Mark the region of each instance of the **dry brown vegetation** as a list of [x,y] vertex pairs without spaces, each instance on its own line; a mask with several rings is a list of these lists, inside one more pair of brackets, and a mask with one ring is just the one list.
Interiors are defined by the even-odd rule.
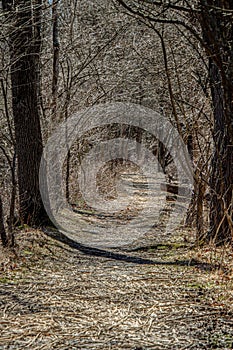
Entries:
[[[31,349],[129,349],[134,350],[179,349],[233,349],[233,254],[231,245],[233,225],[232,211],[233,199],[232,184],[233,106],[232,102],[233,88],[233,32],[232,19],[233,7],[231,1],[218,1],[218,6],[213,6],[209,0],[178,1],[124,0],[52,1],[0,0],[0,235],[4,248],[0,245],[0,350]],[[166,143],[170,138],[170,132],[165,128],[163,142],[147,126],[114,122],[107,113],[107,124],[91,128],[91,117],[97,118],[98,114],[83,114],[79,122],[89,126],[82,135],[78,135],[68,151],[66,131],[66,157],[63,164],[63,180],[56,184],[56,170],[52,180],[55,190],[62,187],[67,204],[64,209],[57,200],[55,211],[63,224],[71,223],[70,228],[75,228],[80,236],[73,236],[74,242],[53,228],[33,229],[24,224],[42,228],[49,221],[42,205],[38,174],[42,152],[49,137],[60,124],[79,111],[120,102],[127,106],[131,103],[157,112],[169,121],[187,148],[194,181],[192,197],[187,215],[178,228],[167,231],[166,226],[177,200],[180,212],[186,213],[185,203],[188,191],[179,192],[176,188],[188,189],[187,182],[178,183],[179,168],[174,166],[176,156],[172,157]],[[87,202],[79,184],[82,161],[97,145],[116,138],[137,141],[136,153],[140,153],[137,145],[143,146],[152,153],[163,171],[163,178],[154,171],[146,179],[140,166],[127,158],[128,148],[124,157],[112,154],[83,188],[94,192],[92,184],[96,185],[95,191],[107,202],[105,211],[95,207],[95,200]],[[77,242],[86,234],[101,240],[101,228],[105,229],[107,236],[120,226],[124,236],[123,227],[139,216],[141,228],[148,228],[145,234],[127,246],[104,249],[87,247]],[[148,205],[156,214],[146,216],[142,210],[147,199],[152,199]],[[113,201],[120,198],[125,206],[118,211],[112,212]],[[48,163],[57,168],[56,160],[52,158]],[[127,233],[131,239],[134,222]],[[120,240],[118,235],[113,236],[111,243]],[[91,229],[85,231],[88,222],[92,224]],[[72,237],[72,232],[67,229],[67,236]],[[112,153],[110,144],[107,156]]]
[[17,233],[18,247],[16,253],[1,250],[0,299],[0,349],[154,349],[231,349],[233,344],[232,303],[233,299],[232,288],[233,277],[232,270],[232,253],[224,254],[222,250],[190,250],[189,246],[174,244],[166,245],[160,244],[142,249],[104,250],[91,249],[62,242],[62,236],[55,231],[50,231],[52,238],[40,231],[25,229]]

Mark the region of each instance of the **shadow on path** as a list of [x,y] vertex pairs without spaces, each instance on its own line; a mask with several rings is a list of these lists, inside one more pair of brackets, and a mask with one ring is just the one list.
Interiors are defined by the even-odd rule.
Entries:
[[79,251],[89,256],[106,258],[119,261],[123,261],[129,263],[150,265],[185,266],[194,266],[203,270],[211,271],[216,269],[219,267],[213,264],[207,263],[202,263],[195,259],[178,260],[170,261],[159,261],[143,258],[136,256],[132,256],[127,254],[95,248],[85,246],[69,238],[62,233],[58,231],[52,231],[46,228],[43,228],[43,232],[50,237],[61,242],[66,244],[70,247]]

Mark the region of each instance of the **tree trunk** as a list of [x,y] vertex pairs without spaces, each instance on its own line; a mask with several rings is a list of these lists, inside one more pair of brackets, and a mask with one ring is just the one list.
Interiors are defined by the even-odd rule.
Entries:
[[[214,154],[212,160],[212,170],[210,182],[211,188],[210,217],[210,230],[207,238],[208,240],[212,239],[218,243],[222,243],[231,240],[233,233],[229,224],[228,215],[232,216],[232,195],[233,173],[233,151],[232,142],[233,133],[231,125],[233,120],[233,108],[229,108],[233,101],[229,101],[229,97],[233,98],[233,94],[229,87],[222,87],[221,78],[218,67],[212,62],[211,64],[210,73],[214,118],[214,132],[213,136],[214,142]],[[230,116],[228,110],[224,107],[227,106],[231,111]]]
[[8,242],[7,239],[7,237],[4,224],[4,217],[3,212],[2,199],[0,194],[0,236],[3,246],[6,247]]
[[58,18],[58,2],[57,0],[53,0],[52,7],[52,11],[53,31],[53,66],[52,87],[52,115],[53,127],[56,125],[57,121],[57,107],[58,87],[59,67],[59,39]]
[[15,4],[13,23],[14,27],[10,35],[11,72],[12,94],[12,103],[15,132],[16,147],[18,166],[18,175],[20,215],[22,221],[30,225],[35,224],[39,224],[46,216],[42,202],[39,189],[39,167],[43,149],[39,110],[40,60],[41,38],[40,32],[41,0],[36,1],[33,8],[27,0],[17,0]]
[[[230,1],[222,1],[218,0],[211,11],[203,10],[201,21],[203,36],[208,52],[210,64],[209,73],[214,121],[213,139],[214,143],[214,152],[212,160],[212,166],[210,183],[211,191],[210,214],[210,229],[207,236],[207,241],[212,240],[216,243],[220,244],[228,241],[232,241],[233,236],[232,227],[232,223],[233,217],[232,213],[233,167],[233,26],[232,19],[226,16],[223,9],[233,10],[233,3]],[[207,1],[201,0],[202,6],[213,5],[212,1],[208,0]]]

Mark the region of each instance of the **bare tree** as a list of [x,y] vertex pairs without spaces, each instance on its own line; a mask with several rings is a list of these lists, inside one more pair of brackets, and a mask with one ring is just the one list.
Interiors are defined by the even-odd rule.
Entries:
[[3,212],[2,199],[0,194],[0,235],[3,246],[6,246],[8,242],[6,233],[4,223],[4,217]]
[[52,105],[52,118],[55,122],[56,121],[57,107],[58,88],[59,68],[59,30],[58,26],[59,26],[58,22],[59,18],[58,9],[58,2],[57,0],[53,0],[52,7],[52,17],[53,29],[52,27],[53,35],[53,66],[52,87],[52,100],[53,98]]
[[37,0],[29,3],[25,0],[18,0],[13,2],[9,0],[3,2],[3,8],[8,10],[6,15],[8,20],[9,28],[9,43],[10,49],[11,71],[12,107],[14,126],[17,158],[20,213],[21,221],[28,224],[39,224],[46,217],[41,198],[39,188],[39,167],[43,149],[41,128],[40,123],[40,110],[39,95],[40,73],[41,33],[41,0]]
[[233,238],[233,232],[230,223],[233,217],[233,170],[233,78],[233,5],[232,1],[216,1],[214,2],[201,0],[200,5],[201,9],[199,18],[202,30],[204,43],[209,60],[209,73],[214,120],[213,138],[214,142],[214,152],[212,160],[212,171],[210,180],[212,192],[210,210],[210,229],[208,238],[216,240],[219,242]]
[[[218,202],[223,204],[222,218],[225,224],[218,226],[217,233],[226,224],[230,224],[231,210],[229,200],[218,195],[214,179],[209,182],[209,155],[213,147],[211,138],[212,118],[209,100],[212,95],[207,83],[211,82],[213,87],[217,85],[211,81],[208,61],[210,54],[209,45],[204,38],[201,22],[202,9],[199,1],[188,2],[182,1],[175,2],[114,0],[121,4],[120,8],[105,0],[84,2],[75,0],[58,2],[54,0],[42,8],[40,0],[35,0],[27,7],[28,2],[21,0],[15,2],[5,0],[3,3],[7,20],[10,46],[13,107],[13,114],[10,110],[8,119],[14,119],[19,182],[20,212],[24,222],[40,222],[44,214],[38,187],[38,170],[42,149],[42,135],[44,142],[58,122],[69,117],[73,112],[100,102],[124,101],[136,103],[155,109],[168,117],[187,145],[195,168],[195,194],[191,209],[195,209],[198,238],[204,234],[204,201],[206,189],[211,183]],[[75,201],[76,151],[68,152],[65,184],[67,201]],[[166,155],[161,147],[159,154],[161,163]],[[145,142],[146,136],[137,134],[138,141]],[[151,150],[156,145],[146,144]],[[44,30],[41,38],[41,25]],[[217,65],[216,57],[212,61]],[[128,11],[123,12],[122,6]],[[213,201],[213,208],[217,208]],[[103,135],[99,134],[100,140]]]
[[182,35],[189,33],[202,45],[209,60],[209,75],[214,121],[213,139],[214,143],[214,150],[212,160],[212,169],[210,178],[211,194],[210,217],[210,229],[207,236],[207,240],[215,240],[216,243],[221,243],[227,240],[232,240],[232,230],[230,225],[232,218],[233,154],[232,150],[233,144],[233,102],[232,98],[233,94],[233,23],[232,19],[233,13],[233,6],[232,1],[208,1],[203,0],[197,1],[152,1],[146,0],[142,1],[138,1],[116,0],[128,13],[141,19],[148,25],[153,25],[157,23],[165,25],[172,25],[179,28]]

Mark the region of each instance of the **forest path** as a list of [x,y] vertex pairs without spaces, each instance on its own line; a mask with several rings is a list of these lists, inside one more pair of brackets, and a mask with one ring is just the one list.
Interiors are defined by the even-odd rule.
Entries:
[[54,209],[53,213],[57,224],[65,232],[68,237],[76,242],[95,247],[121,247],[128,246],[132,247],[153,246],[161,243],[184,243],[184,238],[190,242],[194,242],[196,236],[191,232],[187,232],[187,238],[181,224],[184,220],[187,209],[191,200],[191,190],[188,184],[178,183],[178,180],[171,183],[167,182],[162,171],[147,177],[140,173],[132,172],[127,168],[117,172],[104,173],[106,178],[101,178],[100,185],[86,185],[80,193],[80,197],[75,204],[68,206],[66,202]]
[[19,232],[20,257],[16,260],[11,256],[1,264],[0,289],[0,349],[100,349],[126,349],[135,350],[164,349],[232,349],[233,343],[233,313],[226,308],[221,300],[221,288],[211,283],[208,275],[213,266],[207,264],[203,265],[189,258],[189,248],[174,246],[158,245],[154,248],[134,251],[112,250],[105,251],[86,249],[77,249],[47,236],[42,231]]

